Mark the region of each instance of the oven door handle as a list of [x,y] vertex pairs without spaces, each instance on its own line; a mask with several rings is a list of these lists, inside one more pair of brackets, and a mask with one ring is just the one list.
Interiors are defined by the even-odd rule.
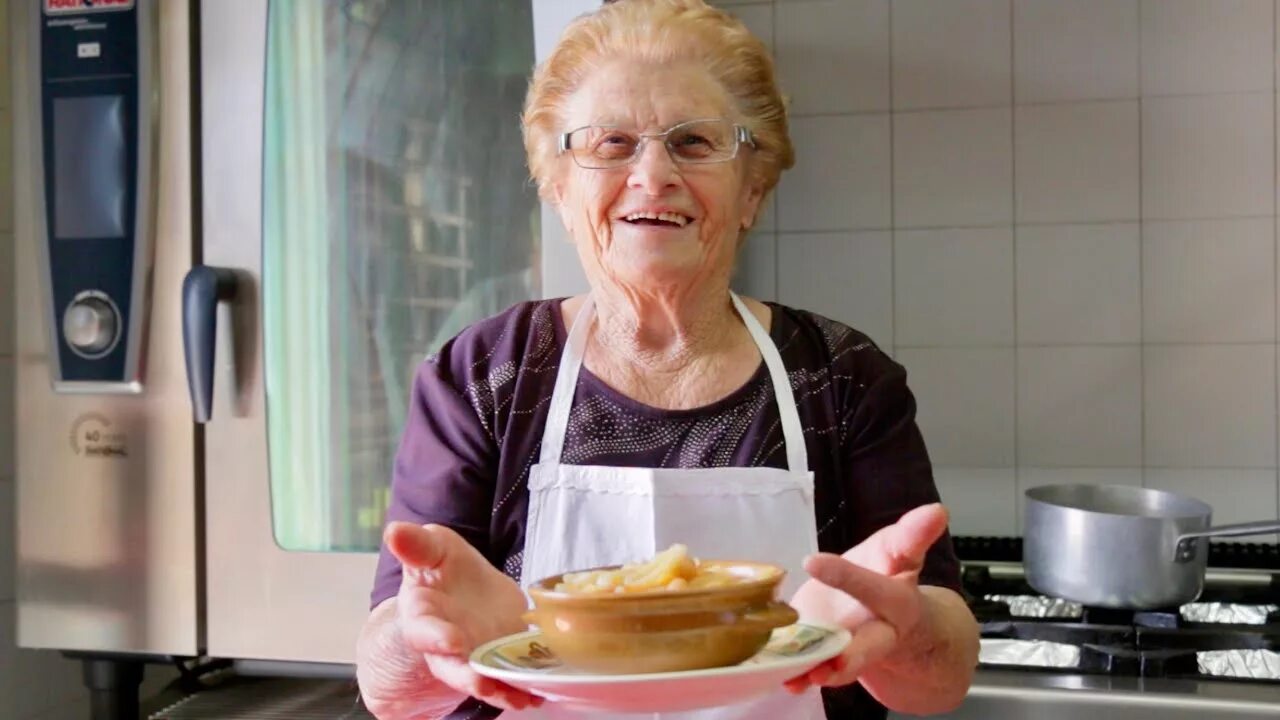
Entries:
[[209,421],[212,413],[216,341],[217,309],[220,302],[230,301],[235,298],[237,284],[235,271],[227,268],[199,265],[193,267],[184,278],[182,295],[183,341],[187,375],[195,422],[204,423]]

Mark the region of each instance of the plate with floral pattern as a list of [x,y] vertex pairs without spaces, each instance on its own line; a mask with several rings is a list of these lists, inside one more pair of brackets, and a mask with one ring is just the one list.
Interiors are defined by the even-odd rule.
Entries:
[[756,655],[738,665],[689,671],[618,675],[588,673],[563,664],[546,645],[539,631],[520,632],[482,645],[471,654],[470,664],[477,672],[569,708],[588,711],[633,712],[675,712],[733,704],[775,692],[785,692],[783,684],[839,654],[852,639],[848,630],[819,623],[803,621],[774,630],[768,643]]

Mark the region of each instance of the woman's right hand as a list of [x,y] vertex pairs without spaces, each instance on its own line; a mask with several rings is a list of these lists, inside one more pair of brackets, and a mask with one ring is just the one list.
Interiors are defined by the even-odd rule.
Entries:
[[509,711],[540,705],[543,699],[474,672],[467,659],[474,648],[488,641],[528,629],[521,616],[527,609],[527,600],[517,583],[490,564],[478,551],[454,531],[444,526],[391,522],[383,533],[386,546],[402,564],[403,576],[397,599],[397,625],[408,649],[423,656],[433,677],[456,691]]

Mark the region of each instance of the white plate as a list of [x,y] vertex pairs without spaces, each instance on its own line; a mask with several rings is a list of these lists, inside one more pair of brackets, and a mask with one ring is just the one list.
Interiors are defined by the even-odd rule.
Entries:
[[852,639],[848,630],[818,623],[800,622],[774,631],[768,644],[758,654],[736,666],[690,671],[624,675],[592,674],[563,665],[545,646],[538,631],[520,633],[495,640],[474,650],[469,663],[479,673],[576,710],[620,712],[676,712],[736,703],[781,690],[785,681],[799,676],[840,653]]

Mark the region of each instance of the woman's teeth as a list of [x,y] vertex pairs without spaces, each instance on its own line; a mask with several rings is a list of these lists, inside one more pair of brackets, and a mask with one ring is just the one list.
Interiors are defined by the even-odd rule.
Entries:
[[629,222],[647,224],[655,224],[659,223],[672,224],[678,227],[684,227],[690,222],[690,218],[677,213],[665,212],[656,213],[650,212],[639,212],[627,215],[624,219]]

